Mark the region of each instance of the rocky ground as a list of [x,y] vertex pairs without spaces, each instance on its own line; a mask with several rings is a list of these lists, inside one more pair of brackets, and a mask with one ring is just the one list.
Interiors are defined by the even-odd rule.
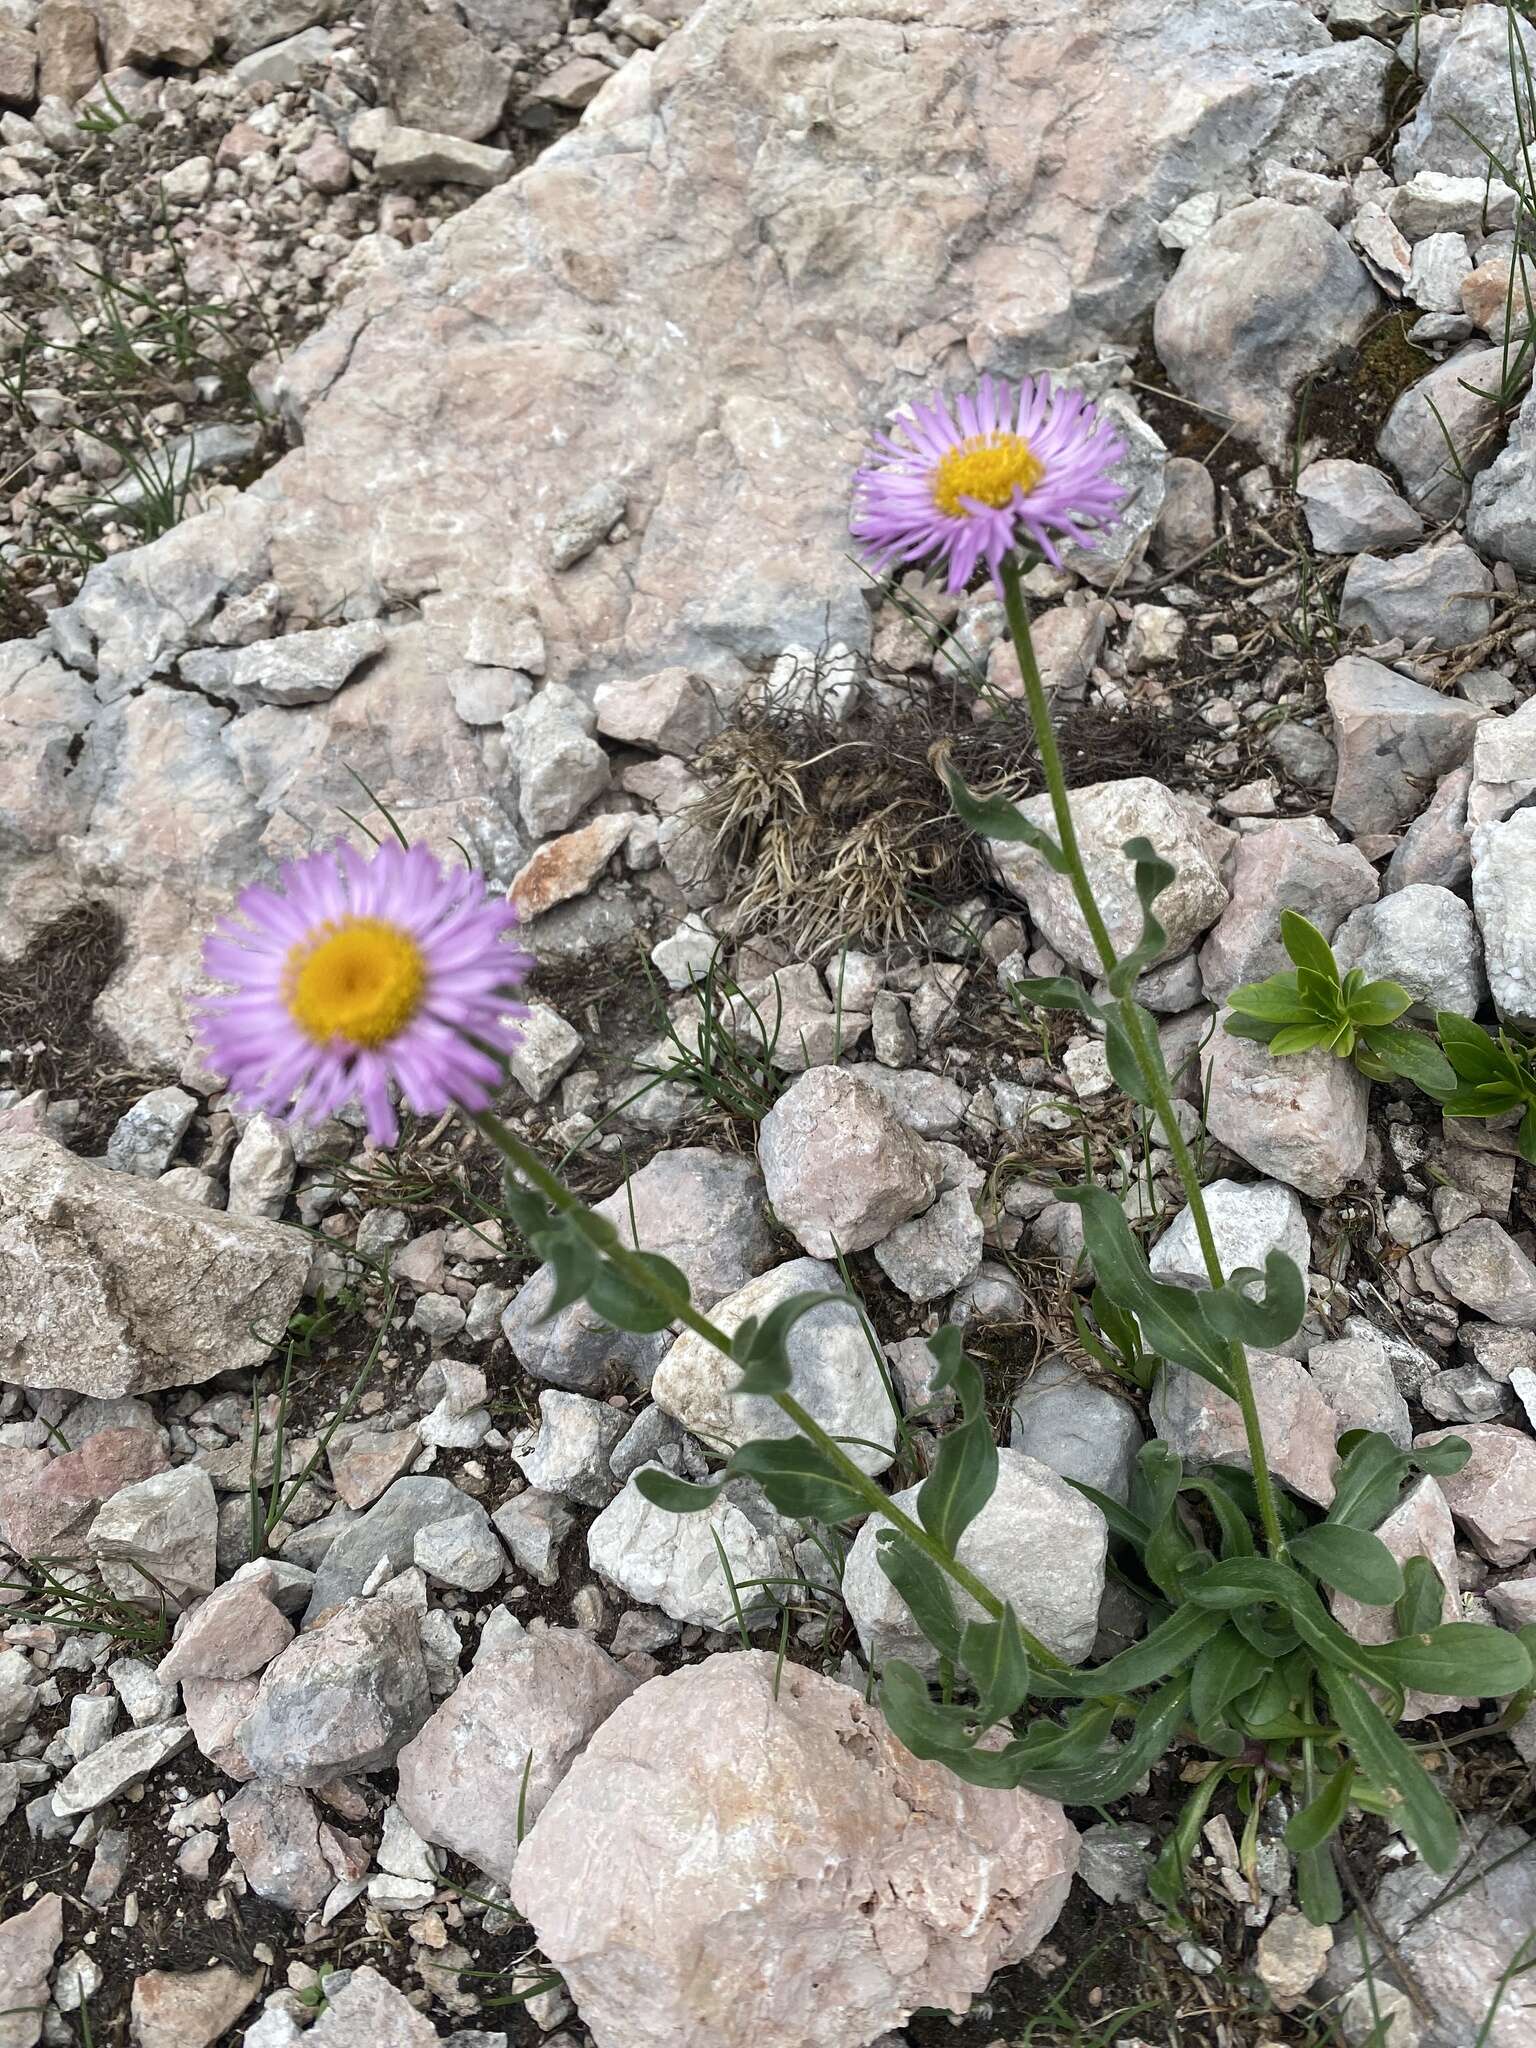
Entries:
[[1536,1209],[1511,1129],[1442,1120],[1423,1096],[1220,1034],[1224,998],[1280,965],[1278,909],[1301,909],[1356,963],[1436,1007],[1536,1027],[1536,409],[1524,336],[1527,215],[1517,187],[1535,121],[1508,78],[1536,36],[1493,5],[1404,14],[1374,0],[1189,0],[905,9],[730,0],[574,15],[563,0],[389,1],[329,20],[321,0],[0,0],[0,238],[6,419],[0,765],[0,1520],[10,1621],[0,1653],[0,2045],[695,2048],[1077,2043],[1521,2048],[1536,2039],[1536,1725],[1491,1735],[1487,1708],[1411,1700],[1467,1827],[1467,1863],[1445,1887],[1378,1823],[1345,1835],[1359,1920],[1319,1938],[1294,1913],[1278,1798],[1242,1857],[1243,1814],[1216,1803],[1177,1922],[1146,1899],[1147,1852],[1185,1796],[1178,1761],[1106,1814],[963,1788],[899,1750],[866,1700],[880,1657],[917,1644],[863,1533],[787,1523],[744,1485],[687,1522],[646,1506],[633,1478],[648,1463],[696,1477],[762,1418],[688,1336],[618,1337],[552,1291],[506,1222],[485,1148],[449,1122],[374,1151],[348,1116],[302,1131],[232,1109],[186,1025],[202,934],[246,880],[330,837],[403,827],[509,887],[540,965],[506,1113],[727,1324],[845,1274],[865,1308],[823,1307],[796,1330],[802,1397],[896,1492],[921,1478],[943,1425],[924,1337],[955,1322],[985,1369],[1004,1468],[971,1559],[1063,1655],[1120,1641],[1102,1517],[1060,1475],[1116,1493],[1150,1432],[1194,1462],[1243,1460],[1236,1412],[1202,1382],[1165,1370],[1148,1401],[1096,1369],[1073,1329],[1077,1213],[1050,1186],[1090,1154],[1174,1281],[1201,1271],[1170,1167],[1077,1023],[1009,1000],[1020,975],[1093,970],[1061,881],[1016,847],[983,847],[949,818],[930,755],[942,743],[972,783],[1040,788],[994,596],[872,586],[847,556],[848,478],[870,426],[934,384],[1050,367],[1099,397],[1129,437],[1130,515],[1110,549],[1029,578],[1085,845],[1122,939],[1136,910],[1118,847],[1142,831],[1174,865],[1167,958],[1148,978],[1229,1267],[1281,1246],[1310,1274],[1303,1334],[1254,1369],[1280,1476],[1323,1502],[1345,1428],[1468,1437],[1467,1469],[1417,1486],[1382,1535],[1436,1561],[1452,1613],[1496,1627],[1536,1622]]

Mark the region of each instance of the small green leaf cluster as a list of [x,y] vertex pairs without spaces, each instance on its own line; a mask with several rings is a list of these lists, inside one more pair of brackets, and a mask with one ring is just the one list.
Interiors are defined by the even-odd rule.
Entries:
[[1457,1084],[1441,1103],[1446,1115],[1457,1118],[1486,1119],[1522,1112],[1518,1136],[1520,1156],[1529,1163],[1536,1164],[1536,1048],[1501,1031],[1496,1039],[1473,1021],[1454,1013],[1442,1012],[1437,1015],[1437,1031]]
[[[708,1509],[732,1478],[751,1478],[781,1514],[834,1527],[877,1508],[891,1524],[880,1531],[876,1558],[939,1657],[940,1697],[914,1665],[890,1659],[881,1673],[881,1700],[893,1729],[911,1750],[982,1786],[1025,1787],[1068,1804],[1098,1805],[1124,1795],[1173,1744],[1195,1741],[1212,1759],[1154,1869],[1153,1894],[1173,1906],[1204,1814],[1223,1782],[1256,1812],[1266,1788],[1288,1787],[1295,1815],[1286,1838],[1297,1857],[1303,1909],[1320,1921],[1343,1910],[1326,1841],[1354,1808],[1387,1815],[1437,1869],[1454,1859],[1457,1827],[1442,1791],[1395,1729],[1408,1688],[1456,1696],[1514,1695],[1508,1712],[1521,1712],[1532,1691],[1536,1635],[1440,1621],[1445,1589],[1427,1559],[1400,1565],[1374,1531],[1417,1475],[1458,1470],[1469,1450],[1458,1438],[1404,1453],[1382,1435],[1356,1431],[1342,1439],[1336,1494],[1325,1516],[1283,1499],[1284,1552],[1260,1555],[1253,1479],[1238,1469],[1189,1473],[1161,1441],[1143,1447],[1127,1505],[1080,1486],[1106,1517],[1115,1574],[1146,1610],[1146,1636],[1106,1664],[1068,1668],[958,1561],[959,1543],[996,1488],[998,1461],[980,1373],[952,1325],[933,1338],[935,1391],[954,1391],[962,1419],[943,1436],[909,1522],[830,1438],[805,1435],[747,1441],[709,1485],[645,1467],[635,1483],[651,1503],[682,1514]],[[1306,1301],[1300,1272],[1282,1253],[1199,1294],[1157,1280],[1114,1197],[1090,1185],[1061,1191],[1078,1205],[1104,1299],[1136,1324],[1149,1348],[1231,1393],[1230,1345],[1274,1348],[1299,1327]],[[603,1220],[510,1186],[507,1211],[556,1278],[550,1314],[580,1298],[620,1329],[656,1331],[690,1308],[687,1280],[668,1260],[630,1251]],[[836,1295],[808,1292],[719,1338],[739,1370],[736,1391],[775,1399],[809,1432],[816,1427],[794,1404],[786,1341],[798,1318]],[[1332,1617],[1327,1591],[1393,1611],[1399,1632],[1390,1642],[1364,1647]]]
[[1227,1033],[1267,1043],[1276,1058],[1321,1048],[1350,1060],[1371,1080],[1407,1079],[1438,1100],[1455,1089],[1456,1076],[1432,1037],[1400,1022],[1413,1000],[1398,983],[1388,980],[1367,981],[1360,968],[1341,974],[1329,942],[1318,928],[1294,910],[1281,912],[1281,937],[1293,969],[1235,988],[1228,997]]

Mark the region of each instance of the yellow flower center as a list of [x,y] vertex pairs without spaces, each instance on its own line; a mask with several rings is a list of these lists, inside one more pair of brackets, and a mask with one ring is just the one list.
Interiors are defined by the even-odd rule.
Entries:
[[361,1048],[377,1047],[402,1030],[419,1009],[427,978],[425,960],[413,939],[398,927],[373,917],[350,917],[327,927],[316,942],[294,947],[287,962],[284,993],[291,1016],[315,1043],[329,1045],[339,1038]]
[[963,499],[1000,509],[1011,503],[1016,489],[1030,493],[1045,476],[1045,468],[1025,439],[1013,433],[995,431],[971,436],[947,452],[941,460],[933,477],[932,494],[937,507],[948,517],[963,516]]

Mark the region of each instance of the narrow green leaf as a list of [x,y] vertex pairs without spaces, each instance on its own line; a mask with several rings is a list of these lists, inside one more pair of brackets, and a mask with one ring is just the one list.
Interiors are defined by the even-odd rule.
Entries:
[[1353,1444],[1341,1438],[1341,1448],[1349,1444],[1335,1474],[1335,1494],[1326,1514],[1328,1524],[1372,1530],[1395,1506],[1403,1481],[1412,1469],[1412,1460],[1380,1432],[1362,1432]]
[[837,1524],[869,1509],[864,1496],[847,1482],[840,1469],[822,1450],[801,1437],[782,1439],[756,1439],[740,1446],[733,1454],[727,1469],[732,1473],[754,1479],[777,1511],[791,1517]]
[[697,1484],[679,1479],[659,1467],[647,1466],[640,1469],[635,1476],[635,1484],[642,1497],[652,1504],[677,1514],[690,1514],[708,1509],[722,1492],[724,1483]]
[[1219,1769],[1211,1772],[1197,1784],[1182,1808],[1174,1827],[1166,1838],[1148,1878],[1148,1891],[1153,1900],[1170,1910],[1176,1907],[1184,1892],[1184,1873],[1215,1795],[1225,1780],[1225,1772]]
[[1103,1023],[1106,1013],[1081,984],[1068,976],[1020,978],[1009,984],[1011,992],[1019,1000],[1040,1008],[1075,1012],[1095,1022]]
[[1479,1623],[1453,1622],[1367,1649],[1366,1662],[1389,1683],[1434,1694],[1475,1698],[1499,1697],[1512,1693],[1532,1682],[1531,1657],[1518,1636],[1503,1629]]
[[953,769],[946,766],[944,776],[954,811],[969,828],[989,840],[1025,844],[1047,861],[1048,865],[1058,873],[1067,873],[1067,866],[1058,844],[1050,835],[1024,817],[1016,804],[1001,796],[980,797],[971,792]]
[[1190,1709],[1198,1728],[1213,1722],[1229,1702],[1264,1679],[1266,1664],[1235,1628],[1225,1624],[1202,1646],[1195,1657],[1191,1675]]
[[1488,1032],[1471,1020],[1454,1012],[1440,1011],[1436,1017],[1436,1028],[1442,1048],[1456,1073],[1463,1080],[1474,1083],[1498,1081],[1518,1085],[1518,1073],[1513,1062]]
[[596,1263],[584,1290],[587,1304],[597,1315],[617,1329],[643,1334],[656,1333],[668,1327],[678,1312],[663,1295],[674,1295],[684,1304],[688,1298],[688,1282],[677,1266],[661,1255],[644,1251],[632,1253],[659,1290],[655,1294],[606,1263]]
[[1187,1709],[1188,1680],[1180,1677],[1171,1681],[1145,1703],[1135,1718],[1130,1739],[1118,1747],[1107,1747],[1095,1758],[1083,1764],[1026,1770],[1021,1782],[1037,1792],[1066,1804],[1099,1805],[1119,1798],[1129,1791],[1173,1742],[1183,1723]]
[[1297,1055],[1331,1043],[1337,1035],[1335,1028],[1327,1024],[1296,1024],[1286,1026],[1275,1032],[1268,1042],[1272,1056],[1277,1058]]
[[[1275,1350],[1300,1330],[1306,1311],[1307,1296],[1305,1280],[1294,1260],[1276,1248],[1268,1251],[1263,1275],[1248,1267],[1230,1274],[1223,1288],[1205,1293],[1204,1305],[1208,1319],[1222,1335],[1262,1350]],[[1261,1284],[1264,1292],[1256,1298],[1252,1290]]]
[[1286,952],[1298,969],[1308,969],[1336,987],[1340,985],[1340,976],[1331,947],[1322,932],[1306,918],[1294,910],[1286,909],[1280,913],[1280,936]]
[[1203,1305],[1205,1296],[1155,1280],[1119,1202],[1105,1189],[1090,1184],[1058,1190],[1061,1199],[1075,1203],[1082,1212],[1085,1242],[1102,1285],[1118,1304],[1137,1317],[1147,1346],[1163,1358],[1188,1366],[1231,1396],[1233,1389],[1227,1366],[1226,1343],[1208,1322]]
[[1410,1008],[1413,999],[1401,985],[1391,980],[1379,979],[1365,984],[1348,995],[1348,1009],[1351,1021],[1360,1029],[1371,1029],[1393,1025]]
[[876,1560],[880,1569],[902,1597],[928,1642],[951,1663],[961,1662],[961,1632],[949,1581],[939,1567],[898,1530],[882,1528],[877,1535]]
[[1448,1869],[1455,1863],[1458,1841],[1456,1818],[1440,1789],[1392,1727],[1372,1697],[1354,1676],[1323,1661],[1319,1667],[1334,1717],[1347,1741],[1353,1760],[1376,1791],[1388,1801],[1394,1819],[1427,1862],[1438,1871]]
[[941,1362],[930,1383],[936,1392],[953,1388],[962,1404],[963,1421],[941,1438],[931,1472],[919,1489],[916,1502],[918,1517],[926,1531],[950,1553],[995,1490],[998,1466],[997,1450],[986,1408],[984,1383],[976,1366],[962,1355],[958,1328],[951,1324],[941,1338],[930,1340],[930,1349]]
[[1286,1546],[1291,1556],[1331,1588],[1369,1606],[1391,1605],[1403,1594],[1404,1582],[1400,1564],[1380,1538],[1363,1529],[1324,1521],[1292,1537]]
[[1319,1849],[1339,1827],[1348,1809],[1356,1768],[1351,1764],[1345,1764],[1323,1779],[1320,1790],[1292,1819],[1286,1829],[1284,1837],[1287,1846],[1299,1854]]
[[1058,1682],[1083,1697],[1110,1697],[1128,1693],[1156,1683],[1187,1667],[1223,1627],[1221,1615],[1184,1605],[1150,1631],[1142,1640],[1098,1667],[1055,1675]]
[[1143,918],[1143,930],[1138,944],[1119,960],[1108,976],[1109,989],[1117,998],[1129,995],[1142,971],[1160,957],[1166,945],[1166,933],[1154,914],[1152,905],[1176,878],[1176,869],[1156,851],[1146,837],[1138,836],[1123,844],[1122,853],[1133,865],[1135,889]]
[[1445,1602],[1445,1587],[1438,1571],[1430,1558],[1416,1555],[1406,1561],[1403,1568],[1405,1591],[1395,1604],[1395,1620],[1401,1636],[1419,1635],[1441,1624]]
[[1001,1620],[973,1619],[966,1622],[962,1632],[959,1660],[970,1677],[978,1697],[978,1714],[982,1724],[988,1726],[1012,1716],[1029,1696],[1031,1673],[1029,1657],[1013,1607],[1007,1604]]
[[958,1761],[974,1745],[975,1717],[972,1709],[941,1705],[932,1700],[926,1678],[906,1660],[890,1658],[882,1665],[880,1675],[881,1708],[898,1738],[916,1757],[945,1762],[964,1776]]
[[1151,1087],[1143,1073],[1129,1038],[1119,1018],[1111,1014],[1105,1021],[1105,1043],[1106,1061],[1113,1079],[1124,1094],[1141,1107],[1151,1108],[1155,1105]]
[[801,1293],[778,1304],[765,1319],[748,1318],[737,1330],[732,1338],[731,1357],[743,1369],[733,1391],[743,1394],[764,1396],[789,1390],[792,1382],[792,1369],[786,1353],[787,1340],[794,1325],[806,1315],[824,1304],[849,1302],[849,1296],[839,1291]]
[[1227,996],[1228,1008],[1243,1015],[1282,1024],[1314,1021],[1309,1006],[1302,1000],[1295,972],[1283,972],[1254,983],[1238,985]]
[[1301,1912],[1314,1927],[1332,1925],[1344,1916],[1344,1900],[1333,1859],[1326,1849],[1298,1852],[1296,1859],[1297,1894]]
[[1456,1076],[1449,1063],[1429,1035],[1401,1026],[1385,1029],[1366,1028],[1363,1033],[1365,1043],[1386,1068],[1393,1074],[1407,1080],[1437,1101],[1447,1101],[1455,1092]]

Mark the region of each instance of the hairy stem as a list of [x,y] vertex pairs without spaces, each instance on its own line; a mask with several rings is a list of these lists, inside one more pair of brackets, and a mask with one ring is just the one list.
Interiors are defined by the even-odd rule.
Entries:
[[[1118,964],[1118,956],[1088,878],[1068,800],[1067,785],[1047,698],[1036,659],[1017,555],[1010,553],[1001,566],[1004,606],[1025,689],[1026,701],[1051,802],[1057,836],[1074,894],[1106,978]],[[1225,1277],[1193,1157],[1177,1123],[1165,1068],[1147,1017],[1129,994],[1116,1000],[1116,1011],[1187,1198],[1211,1287],[1222,1287]],[[1283,1549],[1283,1535],[1249,1368],[1243,1346],[1234,1340],[1229,1349],[1229,1367],[1242,1417],[1266,1546],[1274,1554]]]
[[[572,1221],[593,1246],[628,1282],[667,1310],[670,1318],[683,1324],[728,1357],[732,1339],[687,1299],[665,1285],[628,1247],[612,1240],[609,1231],[545,1164],[492,1113],[461,1110],[461,1114],[501,1155],[516,1173]],[[1006,1604],[980,1579],[931,1536],[914,1517],[908,1516],[788,1392],[770,1396],[796,1429],[838,1467],[840,1475],[871,1511],[881,1516],[933,1562],[993,1620],[1002,1619]],[[1020,1624],[1020,1635],[1033,1662],[1044,1670],[1063,1671],[1071,1667]]]

